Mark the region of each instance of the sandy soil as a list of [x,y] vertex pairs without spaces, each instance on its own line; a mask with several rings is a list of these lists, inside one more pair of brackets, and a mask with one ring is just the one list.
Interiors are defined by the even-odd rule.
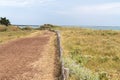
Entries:
[[59,65],[58,56],[56,52],[55,45],[54,40],[55,42],[55,34],[51,32],[47,31],[46,30],[43,34],[35,36],[36,37],[29,37],[20,39],[4,44],[0,45],[0,80],[58,80],[59,72]]

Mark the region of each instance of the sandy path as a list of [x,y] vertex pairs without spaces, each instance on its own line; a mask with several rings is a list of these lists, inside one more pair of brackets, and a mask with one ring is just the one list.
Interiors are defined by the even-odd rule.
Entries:
[[46,30],[43,34],[33,37],[28,38],[24,38],[14,41],[8,43],[3,45],[0,45],[0,80],[58,80],[59,72],[59,67],[58,56],[56,52],[55,45],[54,40],[55,42],[55,34],[51,32],[47,31]]

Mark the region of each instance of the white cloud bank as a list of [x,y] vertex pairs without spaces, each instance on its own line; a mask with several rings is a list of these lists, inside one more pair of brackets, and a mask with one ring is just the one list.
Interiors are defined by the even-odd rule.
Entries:
[[118,3],[113,3],[99,4],[95,5],[97,4],[93,5],[80,6],[76,6],[72,8],[67,11],[60,11],[57,13],[64,15],[74,15],[87,14],[99,14],[103,15],[110,14],[119,14],[120,16],[120,2]]
[[53,0],[0,0],[0,6],[7,7],[12,7],[10,6],[15,7],[24,7],[31,6],[39,4],[40,5],[45,5],[49,3],[50,2],[55,1]]

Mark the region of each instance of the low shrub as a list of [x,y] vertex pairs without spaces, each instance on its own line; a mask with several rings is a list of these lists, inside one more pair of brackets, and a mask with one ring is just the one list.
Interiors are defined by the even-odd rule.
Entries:
[[33,28],[28,26],[23,28],[21,29],[23,30],[33,30]]
[[65,64],[65,66],[69,68],[70,70],[70,75],[69,80],[100,80],[99,77],[100,76],[96,73],[94,73],[90,70],[86,68],[79,64],[78,64],[73,60],[70,58],[66,57],[64,58]]

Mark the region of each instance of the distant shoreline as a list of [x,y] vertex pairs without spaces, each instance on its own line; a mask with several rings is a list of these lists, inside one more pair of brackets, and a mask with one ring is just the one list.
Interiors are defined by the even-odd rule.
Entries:
[[[66,27],[78,27],[90,29],[101,30],[120,30],[120,26],[84,26],[72,25],[61,25],[59,26]],[[23,27],[30,26],[33,28],[37,28],[41,26],[42,25],[16,25],[12,24],[15,26]]]

